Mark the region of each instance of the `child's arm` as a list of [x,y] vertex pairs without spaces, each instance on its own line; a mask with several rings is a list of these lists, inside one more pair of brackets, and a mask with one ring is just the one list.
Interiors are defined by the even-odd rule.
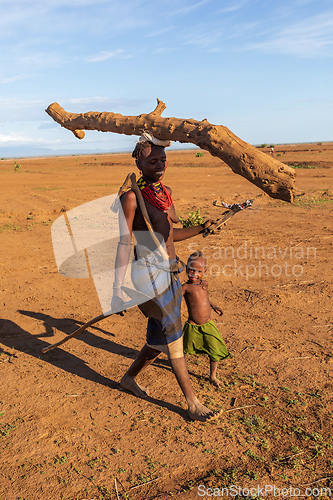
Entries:
[[182,296],[184,297],[186,293],[187,289],[187,283],[183,283],[185,284],[182,284]]
[[219,306],[215,305],[210,301],[210,307],[220,316],[224,315],[222,310]]
[[[212,303],[210,299],[209,298],[209,303],[211,308],[220,316],[224,314],[223,313],[222,309],[218,306]],[[203,286],[207,288],[208,291],[208,282],[206,281],[202,281]]]

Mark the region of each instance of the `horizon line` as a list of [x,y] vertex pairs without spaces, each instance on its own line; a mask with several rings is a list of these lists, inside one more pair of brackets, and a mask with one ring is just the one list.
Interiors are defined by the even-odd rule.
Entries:
[[[34,155],[21,155],[5,156],[0,158],[0,162],[1,161],[11,160],[15,158],[20,159],[33,159],[65,157],[95,156],[119,154],[130,154],[132,151],[132,147],[131,149],[118,151],[114,151],[83,153],[61,153]],[[323,141],[317,140],[315,141],[298,142],[294,142],[286,143],[288,142],[276,143],[271,142],[269,143],[264,143],[252,144],[250,145],[256,148],[263,148],[263,149],[272,147],[281,146],[299,145],[308,144],[315,144],[319,145],[326,144],[332,144],[333,141]],[[169,152],[180,151],[184,151],[197,150],[208,151],[193,144],[193,147],[185,148],[172,148],[168,149]]]

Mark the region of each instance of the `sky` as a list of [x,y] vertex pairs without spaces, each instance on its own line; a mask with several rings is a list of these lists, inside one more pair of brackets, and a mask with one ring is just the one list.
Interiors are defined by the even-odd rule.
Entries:
[[163,115],[200,120],[205,118],[212,123],[225,126],[245,141],[255,145],[265,143],[269,144],[326,141],[333,141],[333,0],[53,0],[0,0],[0,157],[112,152],[132,150],[137,137],[88,130],[84,139],[80,140],[52,120],[45,112],[48,105],[56,101],[67,111],[79,113],[90,111],[110,111],[127,115],[136,115],[153,111],[157,97],[168,105]]

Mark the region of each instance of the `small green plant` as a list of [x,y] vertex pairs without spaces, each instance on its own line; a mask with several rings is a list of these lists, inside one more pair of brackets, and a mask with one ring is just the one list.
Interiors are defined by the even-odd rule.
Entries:
[[296,169],[316,169],[316,166],[314,166],[306,164],[297,164],[293,165],[289,165],[293,168]]
[[9,433],[10,432],[16,428],[16,426],[11,424],[3,424],[0,429],[0,437],[6,437]]
[[14,171],[19,171],[19,170],[21,166],[19,163],[15,162],[14,163]]
[[195,212],[193,211],[189,212],[187,220],[181,217],[179,217],[180,221],[183,225],[183,228],[194,226],[201,224],[204,222],[203,218],[202,218],[200,213],[200,209],[199,209]]
[[[310,208],[314,206],[326,204],[333,203],[333,193],[327,190],[323,191],[307,193],[304,193],[301,195],[296,196],[295,205],[302,206],[306,206],[304,207]],[[311,397],[319,397],[316,395],[310,394]]]
[[59,456],[57,455],[54,460],[54,464],[56,465],[59,464],[63,465],[61,464],[67,463],[67,457],[65,456]]
[[254,453],[252,450],[248,449],[245,453],[244,451],[244,455],[248,456],[254,460],[254,461],[258,461],[262,460],[262,458]]
[[198,151],[195,156],[198,157],[203,157],[204,155],[202,151]]
[[115,471],[118,473],[128,472],[127,471],[127,469],[121,468],[119,468]]
[[267,143],[266,145],[265,143],[260,146],[262,148],[266,148],[267,147]]

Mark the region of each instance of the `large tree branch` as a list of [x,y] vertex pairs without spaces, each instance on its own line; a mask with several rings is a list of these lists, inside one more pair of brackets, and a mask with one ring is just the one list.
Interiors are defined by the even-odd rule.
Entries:
[[205,119],[201,121],[190,119],[180,119],[172,117],[162,118],[161,115],[166,106],[162,101],[157,100],[157,106],[151,113],[134,116],[125,116],[110,112],[90,112],[79,114],[67,112],[57,103],[51,104],[46,111],[52,118],[62,126],[73,132],[76,137],[82,139],[85,134],[83,130],[97,130],[105,132],[111,132],[129,135],[141,135],[142,131],[146,130],[159,139],[177,141],[183,143],[192,143],[220,158],[236,173],[244,177],[267,193],[269,196],[291,202],[294,198],[294,192],[295,174],[293,169],[243,141],[234,134],[225,126],[211,124]]

